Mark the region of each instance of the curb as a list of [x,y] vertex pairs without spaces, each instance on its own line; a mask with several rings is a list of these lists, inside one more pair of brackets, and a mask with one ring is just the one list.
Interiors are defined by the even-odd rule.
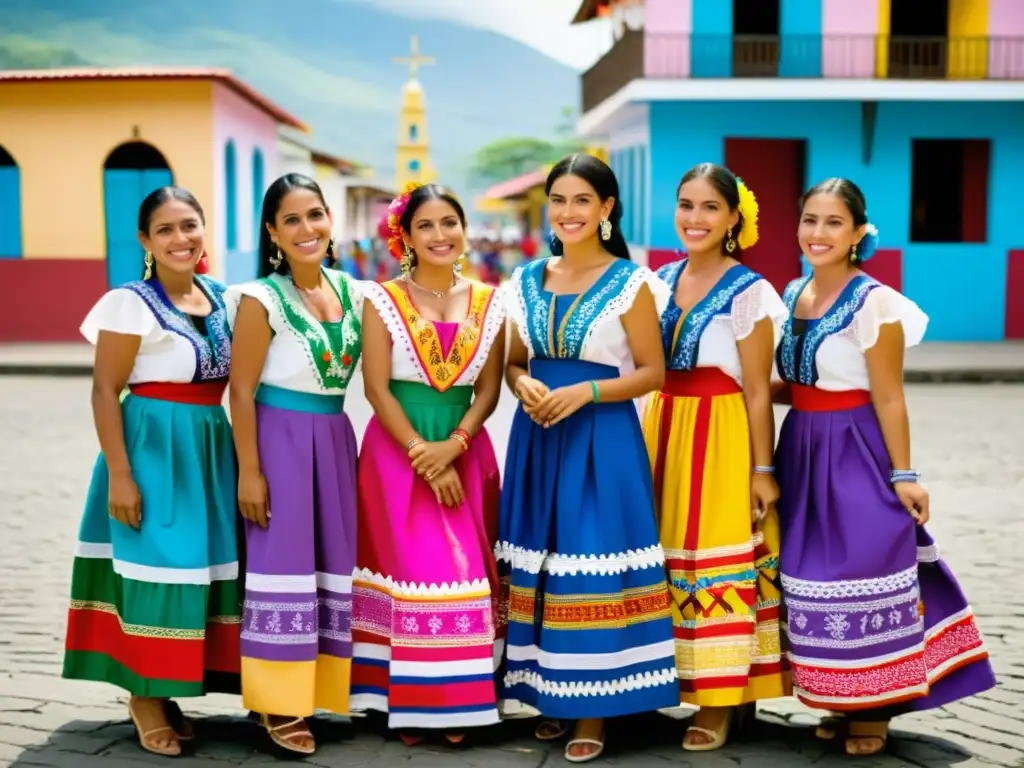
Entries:
[[[909,370],[904,372],[904,382],[910,384],[1024,384],[1024,368],[997,368],[993,369],[955,369]],[[0,377],[8,376],[39,377],[92,377],[93,364],[26,363],[0,363]]]

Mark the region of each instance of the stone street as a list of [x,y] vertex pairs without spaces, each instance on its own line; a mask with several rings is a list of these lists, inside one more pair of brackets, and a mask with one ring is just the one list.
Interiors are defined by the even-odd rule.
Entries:
[[[65,614],[71,560],[84,494],[97,448],[89,402],[88,378],[0,377],[0,599],[0,766],[47,766],[77,768],[135,766],[162,762],[139,748],[127,718],[124,694],[111,687],[60,679]],[[1024,598],[1015,591],[1024,581],[1024,560],[1016,550],[1024,544],[1024,385],[913,385],[908,387],[915,460],[932,494],[933,523],[929,526],[971,599],[1001,682],[996,690],[936,712],[898,719],[887,755],[858,761],[861,766],[1024,766]],[[791,701],[762,702],[756,726],[721,751],[697,756],[678,749],[685,725],[658,715],[610,723],[607,757],[595,764],[644,766],[825,766],[852,765],[831,746],[813,740],[810,728],[817,718]],[[531,739],[532,722],[515,721],[470,737],[461,749],[436,744],[407,749],[375,722],[316,719],[320,749],[309,765],[432,768],[470,766],[503,768],[563,765],[560,745],[545,746]],[[272,764],[256,725],[245,719],[236,697],[212,697],[181,702],[187,712],[200,716],[198,747],[179,766],[251,766]],[[502,458],[513,401],[506,395],[489,428]],[[348,409],[360,434],[370,414],[364,399],[353,393]]]

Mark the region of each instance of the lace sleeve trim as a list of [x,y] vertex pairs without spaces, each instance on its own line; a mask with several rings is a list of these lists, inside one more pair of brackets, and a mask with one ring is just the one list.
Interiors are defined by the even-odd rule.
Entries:
[[[666,284],[649,269],[645,267],[638,267],[628,278],[622,290],[608,301],[591,324],[588,330],[582,346],[585,351],[596,331],[602,327],[607,322],[621,318],[632,306],[641,287],[645,285],[650,289],[654,297],[659,316],[667,305],[671,292]],[[584,352],[583,359],[589,359]]]
[[503,294],[503,288],[496,287],[484,319],[477,351],[473,359],[458,379],[457,384],[464,385],[471,385],[475,383],[480,372],[486,363],[498,333],[504,327],[507,314],[506,309],[506,298]]
[[506,287],[505,305],[508,316],[512,321],[527,350],[530,360],[535,356],[527,323],[527,308],[522,286],[523,267],[517,267],[514,271],[510,282]]
[[765,279],[759,279],[734,298],[731,310],[732,329],[737,342],[747,338],[753,331],[757,323],[766,317],[770,318],[773,328],[773,339],[776,346],[780,342],[784,323],[789,313],[784,303],[772,286]]
[[394,302],[387,292],[380,284],[368,282],[365,285],[364,299],[369,301],[383,321],[389,333],[392,343],[392,355],[396,349],[405,356],[406,360],[416,372],[417,379],[420,383],[429,384],[420,364],[405,322]]
[[99,333],[105,331],[119,334],[140,336],[144,340],[159,334],[160,328],[156,318],[143,299],[133,291],[121,287],[109,291],[100,298],[86,316],[80,327],[80,331],[89,343],[94,345],[98,342]]
[[880,286],[871,293],[847,330],[849,337],[865,352],[877,343],[882,326],[891,323],[900,323],[903,328],[905,349],[916,346],[923,340],[929,320],[928,316],[914,302],[888,286]]

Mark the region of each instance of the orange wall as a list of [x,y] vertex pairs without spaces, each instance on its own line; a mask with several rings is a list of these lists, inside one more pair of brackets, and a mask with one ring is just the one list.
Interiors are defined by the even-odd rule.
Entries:
[[[0,83],[0,144],[12,154],[22,171],[23,255],[26,259],[68,258],[104,260],[106,251],[103,200],[103,163],[110,152],[122,143],[136,139],[150,143],[163,153],[178,185],[189,188],[207,209],[214,210],[214,185],[210,159],[213,155],[213,91],[211,83],[138,81],[132,82],[70,82]],[[213,222],[208,223],[208,238],[214,243]]]

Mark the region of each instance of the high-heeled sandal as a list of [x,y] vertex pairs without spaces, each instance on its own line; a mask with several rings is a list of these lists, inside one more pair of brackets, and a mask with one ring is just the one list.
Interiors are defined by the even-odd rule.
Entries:
[[534,735],[537,740],[545,742],[550,741],[554,741],[563,737],[567,732],[567,728],[563,721],[559,720],[543,720],[534,731]]
[[[261,725],[266,731],[272,742],[281,749],[291,753],[306,755],[311,755],[315,753],[316,748],[315,744],[308,746],[296,743],[295,739],[307,737],[312,740],[313,736],[304,718],[298,718],[276,725],[272,725],[269,715],[261,714]],[[300,724],[304,726],[301,730],[297,730],[287,734],[280,734],[283,730]]]
[[[848,755],[854,756],[865,757],[877,755],[886,750],[889,727],[888,722],[850,721],[845,743],[845,750]],[[856,744],[862,744],[866,742],[876,742],[878,747],[865,751],[861,751],[856,748]]]
[[180,743],[187,744],[192,742],[196,739],[192,720],[185,716],[179,705],[174,700],[165,700],[165,712],[169,723],[174,730]]
[[693,732],[707,737],[710,741],[703,743],[688,743],[685,736],[681,747],[686,751],[695,752],[705,752],[717,750],[726,744],[731,730],[734,726],[737,730],[742,728],[747,718],[753,714],[751,705],[747,704],[732,708],[727,715],[721,729],[717,731],[692,725],[687,728],[686,734]]
[[[564,754],[565,760],[571,763],[585,763],[598,759],[602,754],[605,748],[605,730],[602,725],[601,739],[582,738],[574,737],[567,743]],[[582,746],[585,745],[591,745],[596,747],[595,751],[582,755],[574,755],[571,750],[575,746]]]
[[[171,757],[179,757],[183,751],[179,738],[170,724],[146,730],[143,729],[132,705],[135,697],[130,697],[128,705],[128,712],[137,732],[140,745],[144,750],[157,755]],[[174,735],[174,739],[166,746],[159,746],[151,742],[151,737],[161,733],[169,733]]]

